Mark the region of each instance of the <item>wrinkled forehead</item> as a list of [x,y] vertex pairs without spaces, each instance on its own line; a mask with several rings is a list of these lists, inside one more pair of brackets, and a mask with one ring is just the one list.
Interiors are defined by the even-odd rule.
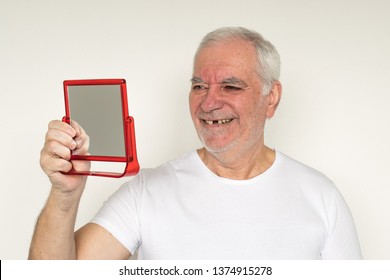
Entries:
[[256,51],[251,43],[243,40],[236,40],[211,43],[200,50],[195,58],[194,63],[193,76],[198,77],[205,81],[212,82],[219,82],[228,77],[236,77],[243,78],[244,76],[257,75],[258,65]]
[[194,65],[205,59],[210,60],[220,60],[225,59],[236,60],[244,60],[257,62],[257,53],[255,48],[251,42],[241,39],[232,39],[228,40],[220,41],[215,41],[211,42],[199,50],[196,55],[194,61]]

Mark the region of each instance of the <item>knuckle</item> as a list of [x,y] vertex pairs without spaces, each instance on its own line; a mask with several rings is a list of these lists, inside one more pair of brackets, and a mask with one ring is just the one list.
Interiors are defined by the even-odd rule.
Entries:
[[50,129],[46,132],[45,139],[46,142],[51,140],[53,137],[53,131],[54,130]]
[[67,172],[72,168],[72,164],[68,161],[67,160],[59,159],[58,161],[57,159],[56,167],[57,171]]
[[43,170],[46,170],[46,167],[47,159],[44,153],[43,155],[43,152],[41,152],[41,156],[39,161],[40,165]]
[[51,120],[48,125],[49,130],[50,129],[58,126],[58,122],[60,121],[56,120]]
[[57,142],[53,141],[48,141],[47,143],[46,141],[45,148],[42,150],[47,153],[51,153],[56,150],[57,146],[58,146]]

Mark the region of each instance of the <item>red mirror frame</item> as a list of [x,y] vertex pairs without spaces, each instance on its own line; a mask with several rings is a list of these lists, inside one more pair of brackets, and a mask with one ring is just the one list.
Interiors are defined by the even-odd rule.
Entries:
[[125,162],[126,164],[123,173],[98,171],[77,171],[73,169],[65,174],[74,175],[99,176],[115,178],[120,178],[124,176],[129,176],[137,174],[140,168],[137,157],[136,149],[135,130],[133,117],[129,116],[126,85],[126,81],[123,79],[90,79],[86,80],[66,80],[63,82],[65,103],[65,115],[62,120],[70,125],[71,119],[68,86],[97,85],[119,85],[121,90],[122,115],[124,136],[125,152],[125,157],[117,156],[106,156],[84,155],[71,155],[71,160],[99,161],[110,162]]

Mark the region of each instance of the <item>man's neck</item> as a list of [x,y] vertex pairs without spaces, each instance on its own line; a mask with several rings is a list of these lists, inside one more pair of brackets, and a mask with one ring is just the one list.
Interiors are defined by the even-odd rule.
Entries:
[[263,173],[272,166],[275,160],[275,151],[262,144],[262,147],[254,152],[249,153],[249,152],[240,154],[234,153],[219,153],[217,154],[211,153],[204,148],[197,151],[200,157],[205,164],[212,172],[221,177],[238,180],[246,180],[257,176]]

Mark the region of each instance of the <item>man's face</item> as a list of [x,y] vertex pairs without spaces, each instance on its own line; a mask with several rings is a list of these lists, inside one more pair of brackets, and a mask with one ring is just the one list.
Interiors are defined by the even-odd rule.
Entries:
[[214,43],[202,49],[195,60],[190,97],[190,110],[193,121],[198,134],[208,151],[214,153],[218,153],[230,151],[241,152],[247,152],[263,145],[263,133],[265,121],[267,117],[267,103],[268,97],[262,95],[261,88],[262,84],[256,71],[257,59],[255,48],[249,43],[242,40],[230,40],[232,41]]

